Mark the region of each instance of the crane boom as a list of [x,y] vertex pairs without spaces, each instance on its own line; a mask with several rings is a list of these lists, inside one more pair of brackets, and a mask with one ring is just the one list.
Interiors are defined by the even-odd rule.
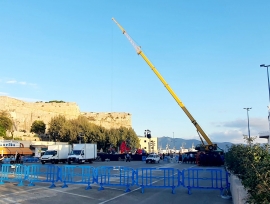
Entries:
[[[216,149],[217,145],[212,143],[212,142],[200,126],[197,122],[189,112],[183,103],[175,93],[173,90],[154,66],[141,49],[133,40],[127,33],[121,25],[113,18],[111,19],[115,22],[122,32],[127,38],[135,49],[138,55],[140,55],[145,61],[156,75],[163,84],[165,87],[185,113],[197,130],[197,133],[198,131],[200,138],[201,136],[204,138],[208,145],[206,146],[206,150],[211,150]],[[202,143],[204,142],[201,139]]]

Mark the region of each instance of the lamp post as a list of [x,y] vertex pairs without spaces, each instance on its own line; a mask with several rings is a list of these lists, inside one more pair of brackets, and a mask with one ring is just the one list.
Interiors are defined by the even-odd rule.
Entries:
[[173,134],[173,139],[174,149],[175,147],[175,142],[174,135],[174,131]]
[[248,111],[253,108],[242,108],[247,110],[247,112],[248,126],[248,131],[249,143],[249,145],[251,141],[250,140],[250,134],[249,121],[249,116]]
[[[261,64],[260,67],[264,67],[267,68],[267,72],[268,86],[268,93],[269,99],[268,112],[268,116],[269,130],[268,145],[270,145],[270,89],[269,76],[268,67],[270,67],[270,65]],[[270,148],[269,151],[270,153]]]
[[270,87],[269,76],[268,67],[270,67],[270,65],[261,64],[260,67],[266,67],[267,69],[267,74],[268,84],[268,88],[269,100],[269,104],[270,102]]

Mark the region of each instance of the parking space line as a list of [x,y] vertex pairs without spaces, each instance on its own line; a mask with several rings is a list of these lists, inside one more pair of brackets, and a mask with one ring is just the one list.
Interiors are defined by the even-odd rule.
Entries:
[[[98,204],[103,204],[111,201],[123,196],[138,190],[142,188],[140,187],[139,187],[135,189],[130,191],[131,192],[128,192],[124,193],[112,198],[107,200],[100,203]],[[150,184],[152,184],[156,183],[165,179],[161,179],[156,181],[155,181]],[[178,173],[173,174],[175,175]]]
[[3,197],[15,194],[21,194],[22,193],[31,191],[40,189],[44,189],[46,187],[41,187],[39,188],[34,188],[27,190],[23,191],[19,191],[12,193],[1,195],[0,196],[1,197]]
[[67,192],[59,190],[53,189],[49,189],[49,190],[63,193],[76,196],[80,197],[89,198],[96,200],[101,200],[99,199],[88,196],[86,196],[74,193]]
[[138,188],[137,188],[133,190],[129,191],[131,192],[124,193],[112,198],[107,200],[100,203],[98,204],[103,204],[116,199],[123,196],[138,190],[142,188],[140,187]]

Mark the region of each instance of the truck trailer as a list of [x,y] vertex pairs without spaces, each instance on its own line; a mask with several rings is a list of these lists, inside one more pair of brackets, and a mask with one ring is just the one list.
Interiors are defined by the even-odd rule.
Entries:
[[68,154],[70,153],[71,149],[71,145],[51,145],[47,147],[49,148],[48,149],[41,158],[41,162],[42,164],[49,163],[56,164],[60,162],[65,163],[67,162]]
[[86,144],[73,144],[73,149],[69,155],[68,156],[68,164],[74,163],[78,163],[79,164],[87,162],[92,163],[92,161],[96,159],[97,157],[97,144],[90,144],[84,143]]

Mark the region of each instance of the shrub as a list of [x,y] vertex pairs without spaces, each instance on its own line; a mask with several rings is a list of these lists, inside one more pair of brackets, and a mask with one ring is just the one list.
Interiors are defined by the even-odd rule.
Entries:
[[270,203],[270,156],[268,152],[268,145],[252,144],[246,145],[240,144],[231,146],[228,151],[225,155],[225,167],[239,178],[247,191],[249,196],[247,202],[248,203]]

